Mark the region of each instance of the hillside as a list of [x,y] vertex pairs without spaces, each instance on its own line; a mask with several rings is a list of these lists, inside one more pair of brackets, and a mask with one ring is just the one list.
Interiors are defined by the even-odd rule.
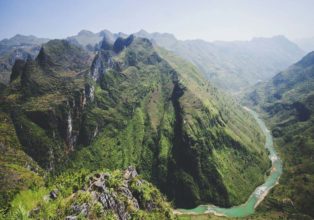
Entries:
[[314,52],[311,52],[295,64],[290,67],[286,70],[279,73],[268,82],[258,84],[256,89],[250,92],[244,102],[254,107],[263,113],[269,124],[272,129],[273,136],[284,161],[284,171],[279,186],[275,188],[264,204],[261,209],[266,210],[273,209],[285,212],[291,215],[296,215],[305,214],[314,217],[312,205],[314,196],[313,186],[314,180],[313,165],[314,143],[313,117],[314,105],[314,95],[313,91],[314,85]]
[[199,68],[206,78],[210,80],[215,86],[232,93],[236,92],[253,85],[258,82],[269,79],[281,70],[286,68],[302,57],[304,53],[298,46],[287,39],[283,36],[277,36],[270,38],[254,38],[250,41],[242,41],[224,42],[222,41],[208,42],[201,40],[188,40],[184,41],[178,40],[172,35],[167,33],[150,33],[142,30],[134,34],[137,36],[149,38],[158,45],[167,49],[179,56],[190,61]]
[[4,112],[11,117],[21,148],[43,169],[51,175],[60,175],[68,171],[75,172],[83,168],[92,171],[102,169],[123,169],[131,165],[135,166],[142,176],[154,184],[178,207],[193,207],[201,203],[212,203],[223,206],[230,206],[244,202],[254,188],[263,181],[264,174],[271,164],[263,147],[264,139],[254,119],[233,100],[209,84],[194,66],[161,48],[155,48],[149,40],[132,36],[125,38],[119,38],[112,44],[105,39],[101,44],[101,48],[97,54],[93,55],[65,40],[53,40],[43,45],[36,59],[16,62],[12,74],[12,82],[2,93]]

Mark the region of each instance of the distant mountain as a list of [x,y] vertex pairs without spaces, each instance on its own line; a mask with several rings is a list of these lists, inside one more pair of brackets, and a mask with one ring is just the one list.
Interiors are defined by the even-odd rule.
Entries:
[[314,51],[314,37],[310,38],[297,39],[295,40],[296,44],[303,50],[306,52],[309,52]]
[[3,52],[5,52],[13,47],[25,46],[40,45],[48,41],[48,39],[44,38],[39,38],[32,35],[27,36],[18,34],[13,37],[9,39],[4,39],[0,41],[0,54],[2,55]]
[[[19,34],[9,39],[5,39],[0,42],[0,82],[6,84],[10,82],[10,77],[13,65],[17,59],[23,60],[32,59],[36,58],[39,52],[41,45],[49,40],[45,38],[38,38],[32,35],[26,36]],[[66,40],[75,45],[80,46],[86,50],[93,52],[99,49],[100,45],[98,44],[105,38],[108,42],[113,43],[119,36],[125,37],[126,35],[122,33],[112,33],[109,31],[105,30],[95,33],[85,30],[81,30],[77,35],[66,38]]]
[[97,33],[94,33],[90,31],[86,30],[81,30],[77,35],[69,37],[66,39],[70,42],[81,46],[85,49],[90,50],[92,51],[100,47],[99,43],[104,39],[109,42],[113,44],[115,40],[119,37],[126,37],[127,35],[120,32],[121,33],[111,33],[111,32],[107,30],[103,30]]
[[[132,36],[125,38],[118,37],[113,44],[105,37],[97,53],[89,53],[81,47],[64,40],[53,40],[44,44],[35,60],[17,61],[14,65],[10,84],[2,89],[0,108],[6,118],[2,120],[1,129],[10,119],[12,132],[3,134],[5,141],[15,133],[18,139],[8,147],[16,145],[44,170],[51,175],[62,174],[70,171],[76,173],[83,169],[89,171],[106,168],[114,170],[134,165],[142,176],[156,185],[178,207],[193,207],[201,203],[212,203],[223,206],[231,206],[244,202],[256,186],[263,182],[265,172],[270,165],[264,145],[264,138],[254,118],[231,98],[208,83],[195,66],[162,48],[156,48],[149,40]],[[60,193],[68,195],[80,189],[82,178],[68,178],[65,187],[74,186],[66,190],[52,178],[53,187],[58,185]],[[3,192],[5,200],[10,202],[21,187],[11,180],[6,186],[15,189],[10,193]],[[150,186],[146,188],[144,201],[150,198]],[[4,160],[4,164],[10,163],[16,168],[16,161]],[[38,191],[31,191],[29,197],[37,195]],[[152,205],[144,210],[157,210]],[[21,172],[29,166],[26,161]],[[115,185],[119,184],[120,178],[114,180]],[[40,201],[44,196],[38,196]]]
[[29,58],[32,59],[37,56],[38,53],[42,44],[48,41],[48,39],[39,38],[32,36],[17,35],[9,39],[5,39],[0,41],[0,82],[7,84],[10,80],[10,76],[12,67],[17,59],[26,60]]
[[304,53],[298,46],[282,36],[278,36],[270,38],[255,38],[250,41],[244,41],[224,42],[220,41],[214,42],[208,42],[201,40],[189,40],[183,41],[177,40],[172,34],[150,33],[142,30],[134,34],[138,36],[150,39],[158,45],[165,48],[190,61],[197,66],[208,79],[216,86],[230,92],[237,92],[242,89],[261,81],[269,79],[281,70],[287,67],[302,57]]
[[[283,175],[280,180],[280,185],[275,188],[262,207],[265,209],[273,209],[290,213],[302,213],[314,217],[314,211],[312,205],[314,202],[314,164],[313,160],[314,154],[314,52],[311,52],[299,61],[286,70],[279,73],[267,82],[256,85],[244,100],[244,103],[255,108],[263,113],[269,124],[277,146],[284,163],[284,168]],[[304,216],[300,215],[293,218],[295,219],[311,219]]]

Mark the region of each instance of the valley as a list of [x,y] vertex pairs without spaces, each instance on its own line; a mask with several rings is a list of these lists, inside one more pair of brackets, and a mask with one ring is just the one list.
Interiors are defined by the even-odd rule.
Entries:
[[1,28],[0,51],[0,220],[147,220],[203,220],[207,219],[262,220],[310,220],[314,218],[314,61],[312,21],[313,7],[307,0],[293,1],[199,1],[194,2],[180,1],[127,2],[97,1],[87,4],[86,0],[39,2],[35,0],[23,5],[18,1],[0,1]]

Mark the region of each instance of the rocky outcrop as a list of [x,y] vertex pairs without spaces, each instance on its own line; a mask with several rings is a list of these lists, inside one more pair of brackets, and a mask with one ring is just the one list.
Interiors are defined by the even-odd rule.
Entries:
[[[50,203],[61,201],[61,205],[55,213],[55,219],[59,219],[74,220],[83,218],[90,219],[116,219],[120,220],[137,219],[174,219],[171,207],[163,197],[158,190],[154,188],[151,184],[139,177],[135,168],[131,166],[123,171],[117,171],[96,172],[82,179],[85,184],[73,194],[64,196],[64,186],[69,187],[69,185],[62,186],[60,184],[47,195],[43,199],[45,204],[49,206]],[[44,210],[41,205],[39,205],[30,211],[30,217],[37,220]],[[73,182],[75,185],[80,183]],[[58,188],[60,186],[60,192]]]
[[[89,217],[89,211],[91,208],[91,204],[95,204],[99,202],[105,210],[112,210],[117,217],[121,220],[126,220],[131,218],[130,214],[127,209],[126,203],[131,206],[136,210],[140,209],[138,199],[132,193],[129,185],[132,180],[139,175],[133,167],[129,167],[129,168],[125,170],[123,176],[124,178],[121,183],[119,187],[117,187],[117,191],[111,191],[109,187],[108,187],[110,179],[110,174],[106,173],[97,173],[89,178],[89,182],[86,186],[85,192],[89,192],[91,196],[91,200],[87,203],[79,204],[74,203],[71,207],[71,215],[66,217],[66,219],[76,219],[78,215],[82,215],[85,217]],[[142,184],[141,180],[138,180],[137,184]],[[125,201],[121,200],[122,197]]]

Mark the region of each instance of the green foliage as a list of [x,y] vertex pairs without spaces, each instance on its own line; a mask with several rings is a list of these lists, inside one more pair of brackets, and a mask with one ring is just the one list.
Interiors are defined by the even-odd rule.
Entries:
[[[212,203],[225,206],[236,205],[247,198],[256,185],[260,183],[269,164],[263,145],[264,140],[254,119],[233,100],[209,84],[193,65],[160,48],[154,48],[152,43],[146,39],[135,38],[132,43],[118,53],[108,50],[100,50],[93,63],[91,71],[87,71],[89,58],[79,49],[63,41],[52,41],[45,45],[36,60],[27,62],[22,74],[20,87],[12,84],[6,91],[11,95],[6,100],[10,109],[14,108],[12,116],[17,133],[25,151],[44,168],[63,174],[58,187],[64,198],[82,189],[83,177],[84,173],[106,167],[112,170],[134,165],[145,179],[150,180],[178,206],[191,207],[201,203]],[[42,203],[43,216],[50,216],[50,212],[60,206],[68,206],[67,201],[52,201],[53,206]],[[66,171],[75,173],[82,168],[88,169],[80,174],[73,174],[73,181],[68,180]],[[151,199],[152,193],[143,189],[143,197],[145,201]],[[114,188],[121,180],[115,177],[109,181]],[[239,176],[240,183],[226,174]],[[139,211],[138,218],[144,215]],[[244,177],[253,174],[250,178]]]
[[22,209],[30,211],[30,210],[34,209],[43,198],[48,192],[49,191],[45,188],[41,187],[42,188],[35,189],[31,189],[23,191],[16,195],[11,203],[12,210],[19,209],[23,208]]
[[[257,185],[263,182],[264,173],[270,165],[267,156],[266,151],[263,146],[264,139],[254,119],[233,100],[229,97],[207,83],[194,66],[175,56],[171,53],[158,47],[158,51],[178,73],[180,82],[184,85],[186,90],[179,99],[179,104],[183,112],[178,112],[183,115],[183,132],[180,136],[187,135],[192,144],[191,146],[186,146],[186,150],[182,150],[184,144],[190,145],[190,143],[180,143],[177,157],[182,158],[182,164],[178,165],[180,159],[177,159],[176,165],[180,174],[186,162],[190,160],[190,164],[185,169],[190,177],[183,178],[184,175],[180,175],[178,180],[182,185],[182,192],[190,191],[191,198],[179,199],[187,204],[189,201],[191,208],[195,205],[192,201],[210,201],[223,206],[228,206],[231,204],[239,204],[245,201]],[[198,165],[202,163],[202,167]]]
[[[11,203],[11,209],[1,216],[6,219],[62,219],[71,214],[71,209],[72,205],[78,205],[87,204],[90,206],[88,219],[117,219],[116,214],[111,210],[106,209],[98,202],[93,200],[92,195],[89,191],[83,191],[82,189],[87,187],[90,179],[94,174],[105,172],[109,177],[106,186],[109,191],[118,194],[119,202],[127,204],[127,198],[122,194],[120,195],[119,187],[125,184],[123,174],[120,170],[111,171],[107,170],[91,172],[84,170],[80,170],[77,172],[66,172],[60,175],[56,179],[51,179],[47,187],[43,187],[32,190],[21,191],[14,199]],[[131,215],[131,219],[156,219],[157,217],[161,219],[174,219],[173,211],[170,205],[166,200],[154,186],[138,177],[135,177],[130,184],[130,189],[140,204],[140,210],[133,207],[128,207],[128,211]],[[53,200],[49,198],[49,192],[53,189],[58,191],[57,198]],[[151,211],[147,210],[149,204],[153,207]],[[86,217],[81,216],[83,220]]]
[[[312,155],[314,154],[314,132],[313,123],[314,95],[313,91],[314,85],[313,75],[314,65],[313,53],[310,53],[297,63],[286,70],[276,75],[273,79],[268,82],[259,84],[256,88],[247,95],[247,97],[242,101],[254,107],[262,113],[271,128],[277,148],[283,161],[283,174],[280,180],[280,185],[273,190],[259,209],[260,212],[270,211],[279,211],[292,218],[309,218],[314,216],[313,208],[308,204],[313,204],[314,192],[313,186],[314,182],[314,175]],[[303,217],[293,217],[293,215],[301,216]]]
[[43,185],[44,182],[42,176],[43,172],[34,161],[22,151],[20,144],[15,132],[14,127],[11,120],[7,114],[0,112],[0,143],[1,147],[0,162],[0,205],[3,209],[7,209],[9,207],[9,203],[12,199],[20,190],[24,190],[30,188]]

